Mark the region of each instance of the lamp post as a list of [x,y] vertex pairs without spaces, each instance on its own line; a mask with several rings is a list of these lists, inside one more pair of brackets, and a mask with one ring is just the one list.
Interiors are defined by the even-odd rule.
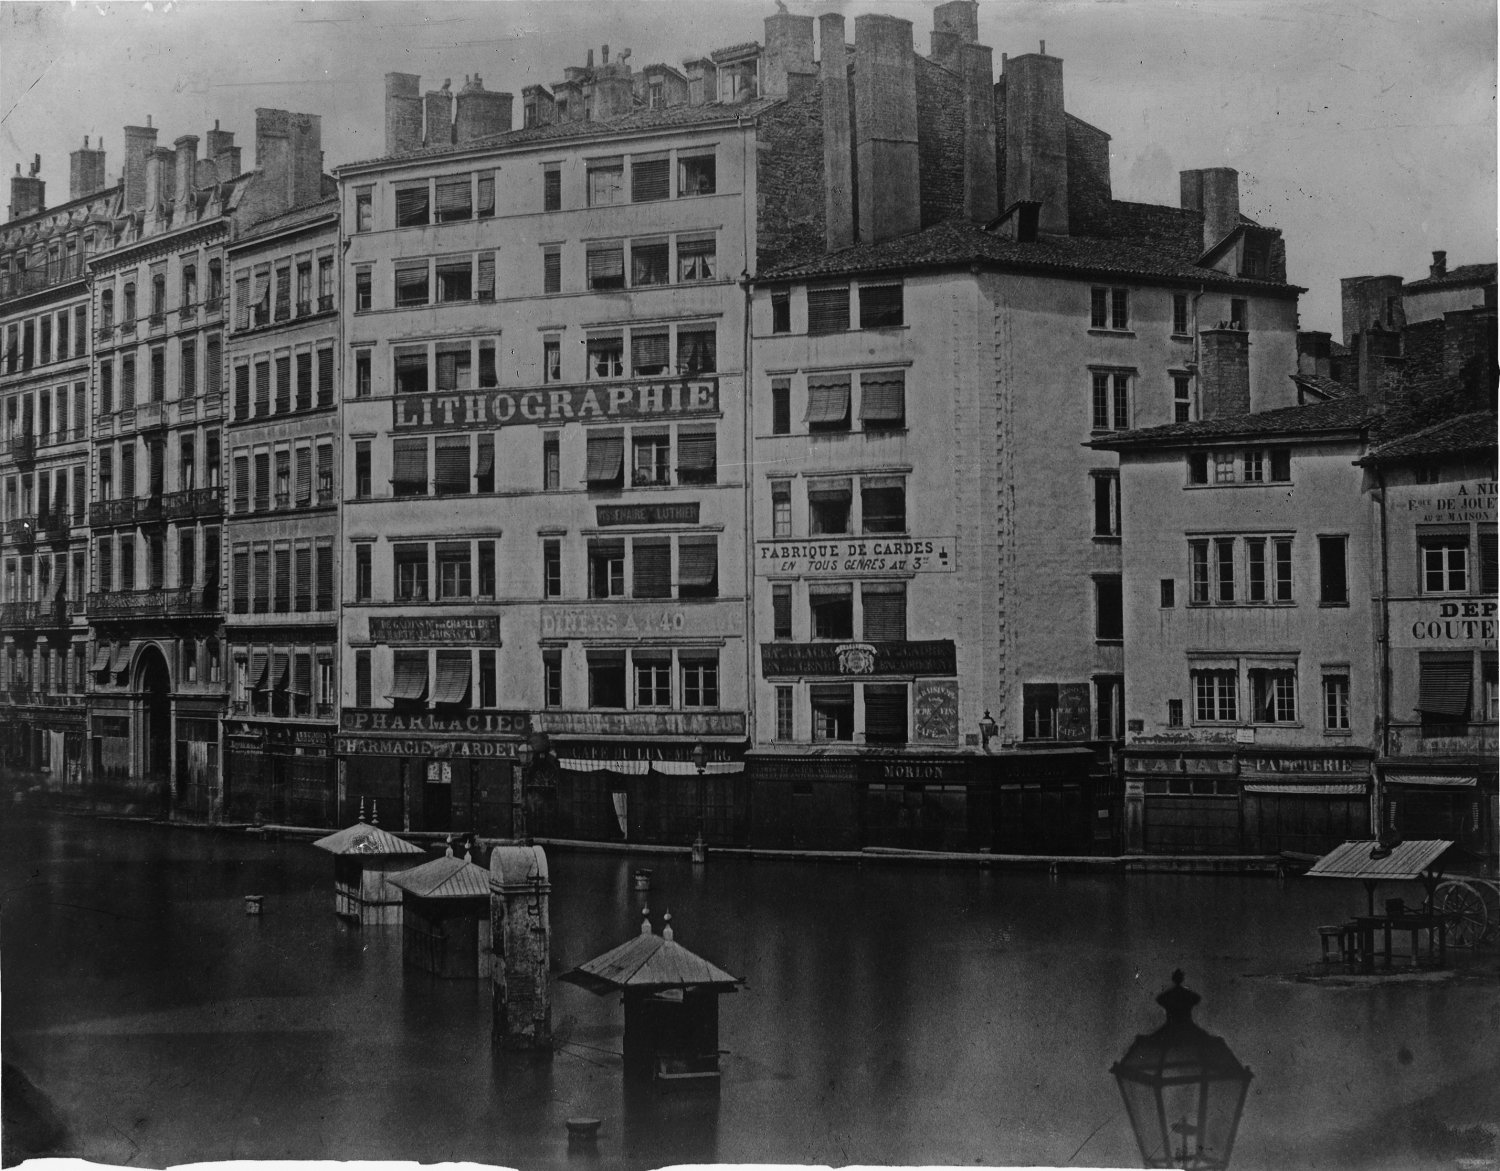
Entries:
[[998,734],[998,725],[991,715],[990,711],[986,709],[982,718],[979,723],[979,728],[983,750],[988,753],[991,739]]
[[1145,1167],[1182,1169],[1186,1171],[1226,1171],[1252,1074],[1233,1054],[1225,1041],[1206,1032],[1192,1020],[1192,1011],[1202,997],[1183,986],[1183,972],[1173,972],[1173,985],[1156,998],[1168,1017],[1165,1023],[1152,1034],[1137,1036],[1122,1059],[1110,1069],[1120,1089]]
[[706,843],[703,836],[704,810],[706,797],[704,776],[707,762],[707,752],[705,746],[700,742],[692,749],[691,760],[698,774],[697,791],[698,822],[696,838],[691,847],[692,863],[700,865],[706,863]]

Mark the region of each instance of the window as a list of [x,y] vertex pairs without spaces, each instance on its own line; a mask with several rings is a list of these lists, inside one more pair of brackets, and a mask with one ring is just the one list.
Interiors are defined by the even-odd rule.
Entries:
[[771,484],[773,528],[773,537],[784,538],[791,536],[792,528],[791,486],[789,481],[776,481]]
[[291,361],[289,355],[282,355],[275,358],[275,410],[277,414],[289,413],[291,409]]
[[1234,545],[1233,538],[1214,539],[1214,567],[1216,586],[1215,599],[1220,602],[1233,602],[1235,598]]
[[678,257],[678,280],[685,283],[709,281],[716,278],[716,243],[714,237],[710,236],[705,238],[679,239],[677,247]]
[[1091,472],[1094,502],[1094,517],[1093,534],[1097,537],[1117,537],[1121,535],[1120,520],[1119,475],[1114,472]]
[[850,430],[850,375],[808,374],[808,405],[805,419],[812,433],[844,432]]
[[631,338],[631,369],[634,376],[652,376],[666,373],[670,367],[670,335],[664,331],[633,331]]
[[1238,330],[1248,330],[1248,304],[1246,300],[1238,298],[1232,298],[1230,304],[1230,328]]
[[1192,421],[1192,381],[1191,376],[1184,374],[1172,374],[1173,394],[1173,421],[1178,423]]
[[590,539],[587,546],[589,575],[589,597],[598,599],[624,596],[624,539]]
[[625,201],[623,160],[617,157],[590,161],[587,165],[587,181],[588,205],[592,207],[618,204]]
[[604,379],[617,378],[623,376],[623,339],[617,335],[589,337],[586,344],[587,371],[589,379]]
[[373,227],[373,187],[362,187],[355,190],[355,218],[356,226],[355,231],[361,233],[371,231]]
[[901,477],[874,477],[866,476],[861,481],[862,532],[869,534],[905,532],[907,527],[905,504],[905,483]]
[[439,543],[436,548],[438,587],[438,599],[443,600],[472,597],[471,564],[470,550],[467,542],[448,543]]
[[691,329],[679,328],[677,332],[677,372],[682,375],[691,376],[712,373],[717,370],[716,349],[716,330],[712,327]]
[[1159,604],[1163,609],[1175,607],[1175,579],[1164,578],[1159,580]]
[[632,436],[633,458],[632,484],[636,486],[664,485],[670,483],[670,439],[667,433],[643,433],[638,431]]
[[1290,450],[1283,448],[1268,449],[1267,458],[1270,469],[1270,480],[1277,482],[1285,482],[1290,481]]
[[393,494],[398,497],[405,496],[424,495],[428,494],[427,443],[426,438],[394,439],[392,445],[393,468],[392,473]]
[[607,708],[620,709],[626,707],[625,656],[623,651],[587,651],[587,665],[589,684],[589,706],[593,708]]
[[671,655],[670,651],[637,650],[632,657],[635,675],[635,704],[636,708],[671,707]]
[[1096,287],[1091,290],[1091,327],[1099,329],[1127,330],[1129,326],[1129,290],[1122,288],[1113,288],[1109,289]]
[[1481,524],[1478,536],[1480,553],[1479,574],[1479,587],[1482,594],[1493,595],[1500,587],[1500,542],[1497,542],[1497,532],[1493,525]]
[[158,403],[164,401],[165,389],[165,354],[163,348],[152,348],[150,355],[150,401]]
[[323,256],[318,259],[318,312],[330,311],[333,307],[333,260],[331,256]]
[[474,482],[476,493],[493,493],[495,484],[494,463],[494,449],[495,437],[491,434],[479,434],[478,439],[478,456]]
[[396,227],[419,226],[429,224],[429,186],[426,180],[417,185],[398,187],[395,191]]
[[425,347],[402,351],[398,350],[394,357],[394,380],[395,390],[397,394],[424,393],[428,390],[428,355]]
[[1192,452],[1187,456],[1188,476],[1188,483],[1200,485],[1208,483],[1208,456],[1206,452]]
[[632,241],[630,246],[631,266],[630,283],[632,287],[663,285],[670,283],[669,245],[665,240],[657,241]]
[[1189,298],[1187,294],[1174,294],[1172,300],[1173,311],[1172,318],[1172,334],[1177,335],[1187,335],[1189,331]]
[[1450,531],[1418,530],[1418,540],[1422,570],[1422,592],[1426,594],[1459,593],[1468,591],[1468,564],[1469,542],[1467,526]]
[[671,543],[669,538],[637,538],[632,543],[632,596],[638,598],[670,598],[672,593],[671,572]]
[[907,591],[905,582],[867,583],[861,585],[861,602],[863,614],[863,636],[867,641],[882,642],[907,641]]
[[419,704],[426,700],[428,693],[428,652],[424,650],[397,650],[392,653],[393,669],[393,681],[392,690],[387,698],[398,704]]
[[543,489],[549,491],[559,490],[560,485],[560,440],[558,434],[543,435]]
[[429,595],[428,586],[428,546],[423,544],[396,545],[393,550],[396,585],[395,595],[397,600],[409,600],[426,601]]
[[809,607],[811,635],[813,639],[834,640],[847,640],[853,638],[853,600],[852,585],[845,583],[832,584],[814,584],[809,586]]
[[560,365],[560,341],[556,338],[543,340],[543,381],[548,382],[560,381],[561,376]]
[[354,310],[359,311],[369,311],[372,307],[372,270],[368,267],[362,267],[355,270],[355,299]]
[[440,391],[472,389],[472,354],[469,342],[439,343],[436,356],[436,389]]
[[849,304],[850,289],[847,284],[833,287],[811,288],[807,291],[808,313],[808,334],[822,334],[848,330],[850,321]]
[[863,688],[865,741],[874,744],[905,744],[908,738],[907,719],[907,688],[905,684],[865,684]]
[[834,535],[844,535],[850,533],[850,511],[852,499],[852,482],[848,479],[809,481],[807,492],[809,505],[809,536]]
[[1193,685],[1195,706],[1195,722],[1237,722],[1237,674],[1235,670],[1218,669],[1190,671]]
[[559,708],[563,705],[561,649],[543,649],[544,707],[551,709]]
[[271,507],[271,468],[269,452],[259,451],[254,454],[254,506],[257,511],[264,511]]
[[543,588],[543,598],[557,598],[562,596],[562,570],[561,541],[554,538],[543,540],[543,559],[542,566]]
[[1342,674],[1324,674],[1322,678],[1323,709],[1324,731],[1348,731],[1350,727],[1349,694],[1349,675]]
[[585,480],[591,490],[618,488],[623,487],[623,434],[619,432],[605,433],[592,433],[587,436]]
[[1189,555],[1190,604],[1201,605],[1211,602],[1211,591],[1209,561],[1209,542],[1205,540],[1189,540]]
[[772,583],[773,638],[779,641],[792,640],[792,586],[788,583]]
[[1347,566],[1347,538],[1342,536],[1320,536],[1318,540],[1320,565],[1320,603],[1326,605],[1347,605],[1349,601]]
[[681,705],[685,708],[716,708],[719,703],[719,667],[717,655],[706,655],[700,652],[689,653],[682,652],[680,660],[681,690]]
[[1023,683],[1023,740],[1051,740],[1057,738],[1058,728],[1059,684],[1054,683]]
[[372,493],[371,445],[369,440],[361,440],[355,442],[355,466],[354,470],[355,486],[355,495],[357,499],[369,499]]
[[368,707],[372,705],[371,659],[371,650],[358,648],[355,652],[355,673],[354,704],[358,707]]
[[485,539],[479,541],[476,546],[477,562],[477,586],[476,593],[479,598],[493,599],[497,594],[496,555],[497,541]]
[[1268,601],[1265,555],[1265,540],[1258,538],[1246,539],[1247,575],[1247,600],[1253,603]]
[[423,260],[414,264],[406,264],[395,268],[395,305],[399,307],[427,305],[429,298],[429,278],[427,261]]
[[905,426],[905,373],[900,371],[860,375],[861,404],[860,417],[865,431],[895,430]]
[[900,283],[899,284],[863,285],[859,288],[859,325],[861,329],[867,329],[900,326],[904,324],[903,287]]
[[668,199],[670,193],[670,158],[645,159],[633,157],[631,161],[631,202],[648,202]]
[[695,430],[679,429],[677,440],[677,475],[679,484],[712,484],[717,482],[717,436],[714,430]]
[[196,364],[197,353],[195,337],[182,340],[180,347],[180,384],[179,393],[182,398],[193,397],[198,393]]
[[1124,677],[1119,675],[1095,677],[1094,684],[1095,736],[1104,741],[1110,739],[1121,740],[1124,736],[1124,718],[1123,699]]
[[470,442],[467,435],[454,436],[440,436],[435,439],[434,462],[435,493],[440,494],[468,494],[472,488],[470,472]]
[[1121,579],[1119,575],[1109,575],[1095,578],[1096,641],[1123,641],[1123,603]]
[[561,204],[561,177],[560,168],[556,165],[550,165],[543,170],[543,184],[544,206],[543,210],[550,211],[560,210]]
[[1431,652],[1418,655],[1419,677],[1419,694],[1416,706],[1420,716],[1424,734],[1444,731],[1467,723],[1471,717],[1473,669],[1472,656],[1469,652]]
[[791,434],[791,383],[789,378],[779,377],[772,379],[772,434],[780,435]]
[[812,721],[813,739],[817,741],[852,741],[854,732],[854,698],[852,685],[828,684],[815,684],[808,687]]
[[[468,301],[473,298],[472,264],[468,256],[460,259],[439,260],[436,264],[438,302],[459,302]],[[493,278],[491,282],[491,299],[493,295]]]
[[1169,727],[1182,727],[1184,723],[1184,707],[1182,699],[1169,699],[1167,703],[1168,717],[1167,722]]
[[1253,668],[1248,671],[1251,692],[1252,712],[1252,723],[1296,723],[1296,671],[1290,668]]
[[1129,429],[1129,388],[1130,374],[1125,371],[1093,371],[1091,376],[1092,384],[1092,424],[1094,431]]
[[1244,452],[1243,461],[1243,477],[1245,482],[1263,482],[1265,469],[1264,452],[1260,449],[1249,449]]
[[678,195],[682,197],[713,194],[716,190],[716,160],[712,154],[678,159]]
[[441,223],[472,219],[472,187],[470,175],[436,180],[436,222]]
[[714,598],[718,596],[717,559],[717,541],[715,537],[699,538],[685,537],[679,540],[677,592],[679,598],[686,599]]
[[301,352],[296,355],[295,401],[297,410],[302,410],[312,407],[312,354],[307,352]]
[[373,597],[372,574],[372,546],[367,543],[355,544],[355,583],[354,592],[356,601],[368,601]]
[[771,333],[787,333],[791,331],[791,317],[790,290],[784,287],[771,290]]
[[311,312],[312,282],[312,270],[310,261],[298,264],[296,272],[296,311],[299,316],[305,315]]

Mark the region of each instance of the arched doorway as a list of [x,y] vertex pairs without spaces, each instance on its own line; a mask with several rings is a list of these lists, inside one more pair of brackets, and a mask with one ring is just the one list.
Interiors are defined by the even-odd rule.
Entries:
[[140,758],[150,785],[166,798],[170,790],[171,776],[171,733],[170,676],[166,660],[159,648],[153,645],[143,649],[137,665],[137,692],[141,698],[143,740]]

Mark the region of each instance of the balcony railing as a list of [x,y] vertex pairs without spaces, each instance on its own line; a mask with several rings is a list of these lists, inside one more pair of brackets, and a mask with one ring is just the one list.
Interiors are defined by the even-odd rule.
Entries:
[[135,519],[138,524],[147,524],[158,523],[164,520],[163,496],[159,493],[136,498]]
[[37,516],[24,516],[12,518],[8,521],[6,530],[10,540],[18,545],[25,547],[31,546],[35,541],[38,522]]
[[217,605],[217,587],[211,586],[160,588],[103,593],[95,592],[88,594],[88,611],[91,619],[128,618],[157,618],[186,617],[213,612]]
[[67,600],[59,594],[52,602],[32,601],[0,603],[0,628],[12,631],[35,629],[52,629],[68,625],[71,616]]
[[318,312],[330,312],[333,308],[333,303],[334,299],[332,294],[323,294],[318,297]]
[[0,273],[0,302],[59,285],[85,276],[88,252],[83,251],[48,262],[44,267],[20,272]]
[[39,520],[39,525],[44,535],[45,540],[54,542],[66,540],[69,536],[71,531],[71,519],[66,513],[50,513],[42,516]]
[[165,405],[162,401],[149,401],[138,404],[135,409],[135,424],[138,429],[144,430],[164,427],[167,423]]
[[32,435],[18,432],[0,440],[0,455],[7,454],[18,462],[31,462],[35,460],[36,438]]
[[223,509],[221,489],[217,486],[190,489],[169,493],[162,497],[162,508],[165,518],[169,520],[193,517],[222,515]]
[[135,498],[123,498],[92,502],[89,508],[89,518],[91,526],[119,526],[133,523],[135,518]]
[[223,296],[212,296],[205,299],[203,303],[204,311],[206,315],[211,315],[219,313],[222,310]]

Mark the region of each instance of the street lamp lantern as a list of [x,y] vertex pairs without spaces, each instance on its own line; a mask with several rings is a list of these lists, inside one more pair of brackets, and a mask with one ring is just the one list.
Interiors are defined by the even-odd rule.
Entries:
[[535,751],[529,740],[523,740],[517,747],[516,752],[517,758],[519,763],[523,769],[529,768],[535,756]]
[[982,746],[987,752],[991,741],[998,733],[998,725],[987,708],[979,724]]
[[707,752],[705,747],[702,743],[698,743],[694,747],[691,754],[691,759],[696,771],[700,774],[705,772],[707,760]]
[[1192,1011],[1202,997],[1183,986],[1183,972],[1173,972],[1173,985],[1156,998],[1168,1020],[1151,1035],[1138,1035],[1122,1059],[1112,1067],[1146,1168],[1179,1168],[1188,1171],[1223,1171],[1228,1167],[1252,1072],[1235,1057],[1224,1040],[1206,1032],[1192,1020]]

